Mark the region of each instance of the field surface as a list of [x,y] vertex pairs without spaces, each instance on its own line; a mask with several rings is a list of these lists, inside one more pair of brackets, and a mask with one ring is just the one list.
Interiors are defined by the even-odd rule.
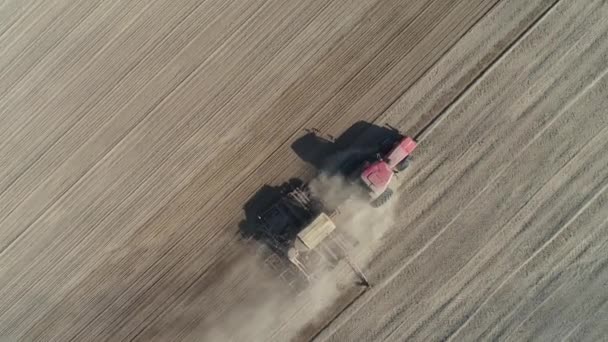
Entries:
[[[608,3],[603,0],[305,0],[183,0],[178,2],[165,0],[3,0],[0,7],[0,341],[176,341],[284,341],[477,341],[481,340],[602,341],[608,336],[608,19]],[[348,130],[355,141],[371,140],[372,126],[389,125],[419,139],[413,165],[400,176],[394,222],[363,268],[373,286],[365,291],[351,286],[338,295],[291,298],[274,276],[256,260],[253,246],[241,238],[242,225],[262,206],[259,189],[278,186],[292,178],[310,181],[317,172],[313,161],[328,154],[332,148],[320,146],[297,150],[307,130],[314,129],[324,136],[339,137]]]

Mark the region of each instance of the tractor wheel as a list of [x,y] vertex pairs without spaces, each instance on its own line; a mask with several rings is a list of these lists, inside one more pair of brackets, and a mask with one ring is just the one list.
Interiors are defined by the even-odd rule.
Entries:
[[393,194],[393,190],[389,188],[388,188],[378,197],[371,202],[372,207],[377,208],[387,203],[392,196]]
[[409,165],[412,160],[412,158],[413,157],[409,156],[407,157],[397,164],[395,168],[400,172],[400,171],[404,171]]

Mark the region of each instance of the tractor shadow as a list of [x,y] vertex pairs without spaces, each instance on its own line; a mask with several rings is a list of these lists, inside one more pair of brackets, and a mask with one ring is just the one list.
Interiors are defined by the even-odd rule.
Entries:
[[[381,126],[360,120],[351,126],[337,138],[330,136],[324,136],[316,129],[306,129],[304,135],[292,143],[291,147],[298,157],[315,168],[317,172],[324,172],[332,174],[350,172],[351,165],[360,163],[362,158],[369,158],[370,154],[374,155],[377,148],[385,139],[396,139],[400,137],[400,133],[396,129],[389,126]],[[282,198],[291,189],[304,185],[304,179],[292,178],[278,186],[265,185],[259,190],[246,202],[243,208],[245,217],[239,224],[239,230],[242,238],[261,240],[262,236],[258,218],[260,214]]]
[[371,123],[363,121],[359,121],[351,126],[337,138],[330,136],[322,136],[317,129],[309,129],[305,130],[306,134],[294,142],[291,147],[298,157],[312,166],[319,172],[336,172],[345,171],[336,166],[334,160],[344,158],[340,157],[355,151],[365,151],[369,150],[373,151],[385,140],[390,139],[395,140],[401,136],[397,129],[389,126],[381,126]]

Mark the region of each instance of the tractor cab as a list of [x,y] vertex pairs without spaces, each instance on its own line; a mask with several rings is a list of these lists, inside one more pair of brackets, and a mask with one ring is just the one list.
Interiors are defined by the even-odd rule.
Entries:
[[383,160],[379,160],[372,163],[368,163],[361,174],[361,178],[363,182],[371,192],[372,197],[375,198],[386,190],[393,176],[393,171],[390,167],[388,163]]

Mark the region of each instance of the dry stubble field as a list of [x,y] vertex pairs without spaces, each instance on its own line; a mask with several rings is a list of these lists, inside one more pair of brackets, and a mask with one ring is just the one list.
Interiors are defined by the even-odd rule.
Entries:
[[[608,6],[603,0],[457,1],[423,0],[293,1],[259,0],[225,2],[217,0],[149,1],[4,0],[0,6],[0,335],[8,340],[240,340],[253,337],[260,340],[309,339],[334,341],[473,340],[603,340],[608,326],[608,214],[605,190],[608,186],[608,21]],[[273,299],[274,286],[254,264],[238,236],[246,202],[265,184],[277,185],[293,177],[311,179],[315,168],[298,158],[290,146],[310,127],[335,137],[361,120],[381,125],[387,123],[421,139],[415,163],[402,180],[396,223],[366,270],[374,286],[351,303],[339,301],[322,320],[311,321],[304,302]]]

